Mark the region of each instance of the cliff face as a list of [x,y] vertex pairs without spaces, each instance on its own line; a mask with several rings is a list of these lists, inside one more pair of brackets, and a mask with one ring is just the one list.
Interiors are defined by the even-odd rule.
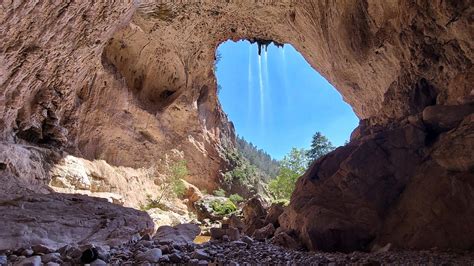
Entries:
[[[137,168],[152,167],[174,149],[182,151],[191,173],[188,181],[202,188],[214,189],[219,179],[219,171],[225,163],[222,152],[225,147],[233,144],[233,128],[222,111],[216,96],[216,83],[213,71],[214,53],[218,44],[228,39],[271,40],[294,45],[312,66],[328,79],[340,92],[362,121],[349,145],[335,151],[315,164],[300,180],[282,224],[289,230],[293,230],[309,248],[353,249],[365,246],[373,240],[395,243],[403,247],[447,246],[468,247],[473,245],[474,237],[465,231],[473,222],[472,175],[472,83],[472,22],[473,8],[469,1],[397,1],[353,1],[285,1],[269,4],[241,1],[237,2],[209,1],[202,3],[166,3],[147,1],[108,4],[104,2],[90,3],[67,2],[56,5],[39,2],[3,2],[0,12],[0,118],[1,132],[0,171],[5,184],[0,191],[4,199],[33,193],[48,193],[49,168],[68,154],[90,160],[103,159],[112,165]],[[118,213],[120,207],[109,205]],[[450,235],[454,241],[444,241]],[[143,223],[136,230],[144,230]]]

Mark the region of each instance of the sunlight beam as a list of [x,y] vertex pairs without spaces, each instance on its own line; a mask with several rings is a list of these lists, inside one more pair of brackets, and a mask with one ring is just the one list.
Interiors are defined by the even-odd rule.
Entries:
[[286,46],[283,46],[280,50],[281,54],[282,66],[283,86],[283,90],[285,97],[287,106],[288,104],[289,106],[289,99],[288,95],[289,95],[288,89],[289,89],[288,83],[287,70],[287,62],[286,58],[285,49]]
[[[273,97],[269,94],[271,94],[271,90],[269,74],[268,67],[268,52],[266,48],[264,51],[263,68],[264,74],[263,72],[264,78],[264,84],[266,91],[264,96],[264,101],[267,106],[266,106],[268,110],[272,109],[271,102],[272,101],[266,101],[265,99],[270,99]],[[271,113],[266,117],[267,123],[272,121],[272,115]]]
[[247,115],[247,119],[251,119],[250,118],[252,103],[252,61],[252,45],[249,45],[248,58],[248,96]]
[[262,64],[261,55],[258,55],[259,74],[259,83],[260,101],[260,126],[263,127],[264,119],[264,87],[262,73]]

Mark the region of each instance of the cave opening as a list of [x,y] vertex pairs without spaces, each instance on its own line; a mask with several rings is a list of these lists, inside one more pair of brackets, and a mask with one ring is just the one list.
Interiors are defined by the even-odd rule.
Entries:
[[[308,63],[305,59],[292,45],[258,39],[236,41],[228,41],[221,44],[216,51],[214,70],[217,78],[217,94],[223,110],[233,124],[237,135],[234,155],[230,156],[231,166],[223,181],[225,190],[247,196],[258,194],[269,197],[276,201],[288,201],[295,187],[296,181],[314,161],[338,147],[348,142],[352,131],[358,124],[358,119],[349,105],[344,101],[338,91]],[[250,192],[241,188],[244,183],[251,184]]]
[[237,134],[270,154],[273,158],[282,159],[293,147],[302,148],[308,147],[315,132],[320,132],[330,140],[335,147],[344,145],[349,139],[351,132],[358,124],[358,118],[336,89],[308,63],[300,53],[291,45],[255,40],[243,40],[236,42],[230,40],[220,44],[216,52],[216,60],[215,69],[218,86],[218,97],[223,109],[233,123]]

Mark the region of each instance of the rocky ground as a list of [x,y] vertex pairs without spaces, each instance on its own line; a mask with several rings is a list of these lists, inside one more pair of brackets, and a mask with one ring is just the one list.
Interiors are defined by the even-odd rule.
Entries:
[[278,265],[294,265],[333,264],[331,265],[348,264],[377,265],[382,264],[426,264],[443,265],[447,264],[464,265],[474,265],[474,252],[462,252],[431,250],[425,251],[390,251],[375,253],[354,252],[350,253],[326,253],[291,250],[269,243],[257,241],[245,236],[236,241],[212,241],[201,244],[197,244],[179,239],[170,240],[169,235],[158,238],[146,235],[139,239],[135,239],[120,247],[111,248],[106,246],[98,246],[86,245],[81,247],[68,245],[57,250],[53,250],[41,245],[37,245],[30,248],[4,252],[0,257],[0,265],[42,265],[69,265],[80,264],[103,265],[107,264],[116,265],[132,265],[139,264],[143,265],[158,264],[209,265],[253,265],[257,264]]

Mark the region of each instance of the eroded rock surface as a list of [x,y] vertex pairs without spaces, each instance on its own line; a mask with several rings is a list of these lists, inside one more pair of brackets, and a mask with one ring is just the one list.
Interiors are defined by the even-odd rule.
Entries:
[[103,199],[89,197],[81,195],[73,195],[55,193],[51,194],[32,194],[9,200],[0,200],[0,250],[12,249],[41,244],[54,249],[73,243],[80,244],[86,244],[93,243],[113,246],[127,243],[132,235],[140,233],[152,233],[154,229],[154,223],[146,213],[134,209],[112,204]]
[[[472,168],[474,161],[472,154],[473,143],[472,114],[457,119],[463,123],[446,123],[448,132],[438,134],[436,130],[431,128],[431,121],[424,126],[413,120],[403,122],[403,125],[392,128],[366,128],[362,136],[343,147],[339,148],[315,162],[298,182],[289,207],[278,220],[284,229],[297,233],[305,245],[311,249],[328,250],[347,250],[366,249],[375,243],[382,245],[390,243],[397,247],[416,248],[439,247],[444,248],[451,247],[469,249],[474,243],[474,234],[467,228],[473,225],[474,219],[473,198],[472,190],[474,183]],[[444,115],[439,120],[444,121]]]

